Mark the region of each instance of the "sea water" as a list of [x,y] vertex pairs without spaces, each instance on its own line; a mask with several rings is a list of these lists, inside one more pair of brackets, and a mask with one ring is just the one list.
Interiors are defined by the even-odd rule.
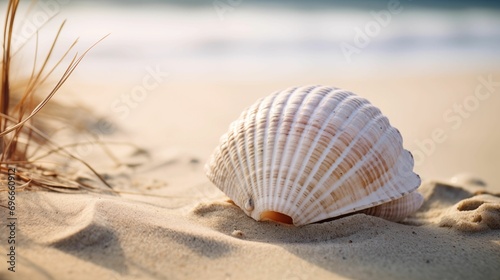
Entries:
[[91,51],[80,68],[90,71],[120,72],[133,74],[147,67],[157,66],[179,75],[202,77],[215,75],[228,79],[234,77],[252,79],[259,76],[269,78],[312,72],[352,72],[375,73],[391,71],[396,73],[402,70],[427,71],[470,70],[476,68],[497,68],[500,63],[500,11],[498,1],[476,1],[472,4],[466,1],[440,1],[436,3],[429,1],[361,1],[354,4],[344,0],[331,5],[331,1],[275,1],[227,0],[203,1],[86,1],[46,0],[37,2],[35,8],[17,26],[21,33],[19,43],[28,40],[33,44],[36,29],[40,29],[38,36],[40,50],[49,46],[56,26],[67,18],[67,22],[60,38],[60,52],[78,36],[80,52],[107,34],[107,38]]

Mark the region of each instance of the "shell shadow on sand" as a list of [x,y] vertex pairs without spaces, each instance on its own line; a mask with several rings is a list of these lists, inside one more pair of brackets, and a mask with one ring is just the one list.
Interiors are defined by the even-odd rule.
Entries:
[[[270,222],[258,222],[249,217],[240,209],[232,203],[222,201],[200,204],[191,213],[191,218],[211,229],[237,239],[242,248],[265,246],[278,246],[309,263],[312,263],[314,268],[357,279],[376,278],[394,278],[404,274],[399,269],[403,269],[407,279],[437,278],[451,268],[463,278],[493,278],[498,275],[494,264],[500,263],[500,254],[498,222],[500,215],[500,198],[491,195],[479,196],[459,187],[442,183],[430,182],[423,185],[423,192],[426,200],[423,208],[402,223],[396,223],[363,214],[356,214],[325,222],[298,227]],[[449,251],[453,258],[436,258],[436,252],[442,250]],[[409,259],[414,259],[417,253],[419,261],[408,268]],[[266,267],[266,260],[256,260],[258,266]],[[470,218],[478,215],[484,217],[479,221]],[[469,231],[483,231],[474,233]],[[308,277],[315,274],[311,272]]]

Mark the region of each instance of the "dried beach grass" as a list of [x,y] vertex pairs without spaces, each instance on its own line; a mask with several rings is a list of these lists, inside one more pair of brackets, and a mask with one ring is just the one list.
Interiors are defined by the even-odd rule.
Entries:
[[[9,169],[15,168],[15,179],[17,186],[17,191],[38,190],[44,190],[61,192],[106,191],[112,192],[111,187],[102,176],[87,163],[76,155],[69,151],[68,146],[62,146],[55,143],[45,131],[49,121],[54,121],[54,118],[48,119],[40,118],[39,112],[48,105],[52,98],[70,76],[85,56],[95,44],[79,55],[75,54],[63,74],[51,89],[47,92],[43,93],[42,87],[54,71],[71,52],[78,41],[76,39],[54,65],[49,67],[57,41],[63,29],[65,22],[61,24],[53,40],[50,48],[41,61],[41,65],[37,66],[38,50],[35,50],[35,59],[30,77],[22,82],[12,82],[10,76],[12,61],[15,52],[12,48],[15,20],[20,0],[12,0],[8,2],[3,39],[3,55],[1,64],[0,81],[0,181],[0,192],[7,191],[7,179]],[[64,162],[79,162],[94,174],[97,180],[84,179],[68,171]],[[53,105],[61,113],[61,106]],[[59,160],[55,160],[54,156],[58,156]],[[67,110],[68,116],[72,110]]]

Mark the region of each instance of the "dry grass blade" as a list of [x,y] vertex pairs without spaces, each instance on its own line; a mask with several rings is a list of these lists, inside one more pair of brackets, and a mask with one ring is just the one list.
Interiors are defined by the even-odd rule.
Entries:
[[[60,78],[45,97],[36,102],[35,95],[40,88],[60,65],[73,49],[78,40],[75,40],[60,58],[53,67],[48,66],[52,58],[56,44],[65,24],[65,20],[60,26],[57,32],[48,52],[42,61],[41,65],[37,70],[38,46],[38,34],[36,38],[36,44],[35,57],[31,76],[21,91],[16,91],[22,94],[15,105],[11,104],[13,91],[9,75],[12,62],[12,45],[15,19],[19,4],[19,0],[12,0],[8,2],[7,14],[5,20],[2,63],[1,69],[0,104],[0,176],[3,180],[7,173],[10,165],[14,165],[17,171],[16,180],[22,182],[20,190],[41,189],[66,192],[70,191],[97,190],[93,187],[79,182],[56,167],[42,165],[36,161],[30,160],[29,151],[43,148],[51,153],[61,154],[67,159],[73,160],[81,163],[97,177],[101,183],[110,188],[112,188],[101,175],[89,164],[63,147],[58,145],[44,133],[32,124],[34,119],[60,89],[90,50],[107,36],[99,40],[80,55],[76,53]],[[34,145],[34,149],[28,149]]]
[[[16,12],[20,1],[12,0],[14,1],[9,1],[5,23],[3,41],[3,60],[1,77],[0,102],[0,113],[8,115],[9,103],[9,77],[11,52],[12,40],[13,28]],[[3,131],[7,124],[7,121],[1,117],[0,122],[0,131]]]
[[[89,164],[85,161],[74,155],[63,147],[55,143],[47,136],[42,132],[36,128],[28,124],[24,124],[29,130],[30,131],[35,133],[46,141],[46,145],[52,146],[52,149],[49,151],[53,151],[56,153],[63,153],[67,156],[73,159],[78,161],[87,167],[91,172],[95,174],[98,179],[109,188],[112,188],[100,174]],[[30,161],[27,159],[23,162],[31,164],[33,164],[37,161]],[[2,116],[7,119],[11,117],[3,115],[0,114],[0,116]]]
[[38,113],[50,100],[54,95],[66,81],[70,76],[84,57],[93,47],[105,38],[105,36],[97,42],[88,49],[80,56],[75,55],[70,64],[61,78],[49,94],[49,95],[44,98],[41,103],[37,105],[34,109],[27,117],[16,124],[12,126],[5,128],[5,130],[0,133],[0,137],[1,137],[21,127]]

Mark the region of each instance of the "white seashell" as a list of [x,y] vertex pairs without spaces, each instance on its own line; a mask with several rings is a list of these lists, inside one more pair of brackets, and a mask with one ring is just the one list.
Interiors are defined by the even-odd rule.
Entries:
[[413,213],[421,207],[425,199],[417,192],[411,192],[410,194],[406,195],[401,198],[373,207],[363,210],[360,212],[370,215],[380,217],[388,220],[395,221],[400,221]]
[[413,156],[402,147],[402,138],[398,130],[391,126],[387,118],[381,114],[380,110],[366,100],[344,90],[321,86],[309,86],[279,91],[258,101],[243,112],[239,118],[231,124],[228,132],[222,136],[221,141],[206,166],[207,177],[250,216],[256,220],[275,220],[294,224],[298,226],[308,224],[378,206],[370,212],[392,220],[400,220],[418,209],[422,204],[423,198],[415,191],[420,184],[420,177],[413,172]]

